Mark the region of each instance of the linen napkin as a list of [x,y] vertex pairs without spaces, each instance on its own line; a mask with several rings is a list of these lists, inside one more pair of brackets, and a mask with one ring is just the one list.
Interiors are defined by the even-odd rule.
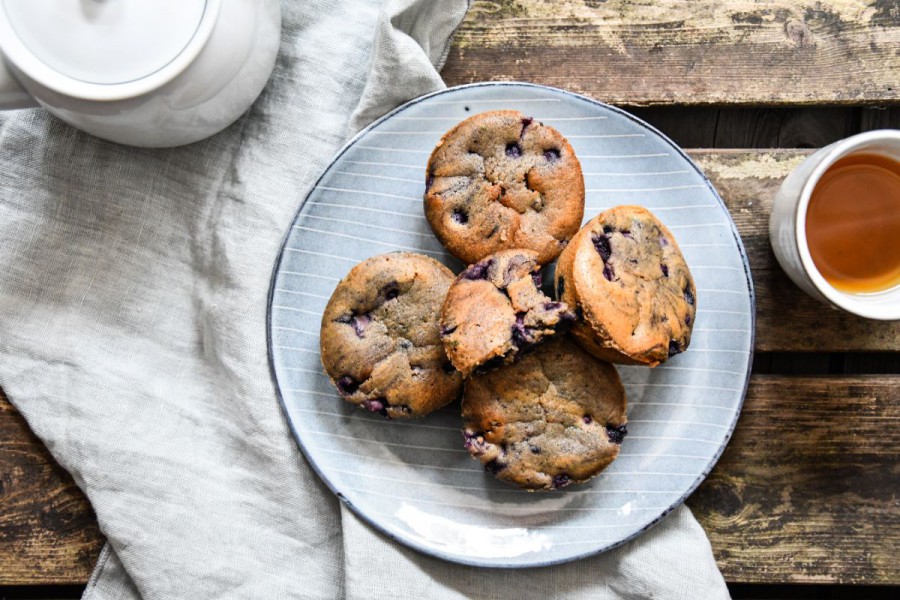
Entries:
[[84,596],[91,599],[252,598],[524,598],[722,598],[728,595],[703,531],[684,506],[638,540],[603,555],[562,566],[518,571],[466,568],[427,557],[388,541],[341,506],[303,459],[281,413],[267,368],[265,318],[268,282],[281,240],[299,203],[335,151],[360,127],[403,101],[443,86],[438,73],[452,33],[467,9],[465,0],[340,0],[309,0],[283,4],[283,39],[275,72],[262,96],[245,116],[217,137],[186,147],[158,151],[123,147],[82,134],[38,110],[0,114],[0,386],[92,502],[108,542]]

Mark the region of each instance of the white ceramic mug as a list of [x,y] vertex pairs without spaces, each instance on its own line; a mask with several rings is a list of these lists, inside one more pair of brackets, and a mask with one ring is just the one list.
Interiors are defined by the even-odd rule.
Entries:
[[272,72],[280,41],[281,14],[279,0],[0,0],[0,110],[41,105],[67,123],[102,138],[125,144],[152,147],[175,146],[197,141],[220,131],[246,111],[260,93]]
[[864,133],[836,142],[819,150],[811,155],[786,178],[775,197],[769,225],[772,246],[779,263],[791,279],[809,295],[829,305],[870,319],[889,320],[900,320],[900,284],[881,292],[861,294],[841,291],[829,284],[816,267],[807,244],[806,227],[806,215],[812,192],[822,176],[835,162],[849,155],[862,153],[883,155],[900,163],[900,130],[879,130]]

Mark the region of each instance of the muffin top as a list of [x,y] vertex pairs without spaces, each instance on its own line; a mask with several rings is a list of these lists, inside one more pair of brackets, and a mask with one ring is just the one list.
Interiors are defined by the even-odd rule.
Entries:
[[571,326],[575,316],[564,303],[554,301],[541,291],[541,275],[536,253],[529,250],[505,250],[491,255],[468,268],[459,275],[451,286],[441,313],[441,335],[447,354],[454,366],[466,377],[474,370],[491,368],[515,360],[521,353],[550,336]]
[[369,258],[353,268],[335,289],[323,314],[320,335],[321,362],[343,398],[368,410],[389,417],[409,417],[422,416],[458,398],[462,384],[462,377],[449,362],[440,339],[439,314],[453,277],[451,271],[433,259],[413,253],[395,252]]
[[430,156],[427,167],[425,202],[425,213],[432,230],[451,254],[468,264],[474,263],[499,250],[517,248],[535,250],[539,264],[545,264],[555,259],[578,229],[583,216],[585,190],[580,164],[567,140],[556,130],[516,111],[504,110],[477,114],[460,123],[444,135]]
[[585,225],[562,255],[556,269],[557,296],[563,301],[580,309],[584,319],[573,328],[573,334],[594,355],[612,361],[656,365],[685,350],[689,344],[696,310],[696,289],[689,269],[671,232],[647,209],[637,206],[618,206],[600,214]]
[[559,489],[571,483],[584,481],[595,475],[613,461],[627,432],[625,392],[614,367],[606,362],[593,358],[567,337],[560,337],[543,344],[518,362],[487,373],[473,376],[466,384],[462,408],[465,444],[470,453],[485,465],[485,469],[501,480],[531,490]]

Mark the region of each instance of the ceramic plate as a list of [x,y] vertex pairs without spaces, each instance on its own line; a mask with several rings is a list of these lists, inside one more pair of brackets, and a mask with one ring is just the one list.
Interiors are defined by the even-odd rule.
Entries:
[[[727,210],[706,178],[681,150],[653,128],[622,111],[564,91],[529,84],[470,84],[413,100],[371,125],[342,149],[301,205],[274,271],[269,310],[270,359],[283,406],[301,448],[322,479],[358,515],[394,539],[423,552],[460,563],[496,567],[525,567],[558,563],[605,551],[639,535],[684,501],[709,472],[727,444],[739,414],[749,374],[753,348],[754,302],[745,253]],[[396,250],[414,251],[436,258],[458,273],[462,265],[445,253],[424,219],[422,203],[427,158],[442,134],[460,120],[484,110],[514,108],[558,129],[569,139],[582,164],[587,189],[585,220],[616,204],[641,204],[652,210],[674,233],[696,280],[698,309],[690,349],[657,368],[618,367],[628,395],[628,432],[617,461],[591,482],[551,493],[527,493],[494,481],[463,448],[458,403],[418,421],[387,420],[342,402],[320,366],[318,334],[322,312],[337,282],[357,263],[370,256]]]

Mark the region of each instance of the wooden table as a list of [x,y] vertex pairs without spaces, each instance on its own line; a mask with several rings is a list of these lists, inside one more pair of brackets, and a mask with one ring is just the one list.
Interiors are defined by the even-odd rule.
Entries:
[[[724,197],[747,247],[757,294],[756,360],[747,399],[733,439],[713,473],[687,502],[708,532],[719,564],[736,597],[897,597],[900,580],[900,464],[898,460],[900,404],[900,323],[870,322],[827,309],[805,296],[781,272],[770,249],[766,226],[772,198],[782,179],[811,149],[863,130],[900,126],[900,1],[896,0],[771,0],[475,0],[453,43],[443,74],[448,86],[484,80],[523,80],[560,87],[625,107],[658,127],[689,151]],[[0,597],[78,597],[104,541],[87,501],[0,393]]]

